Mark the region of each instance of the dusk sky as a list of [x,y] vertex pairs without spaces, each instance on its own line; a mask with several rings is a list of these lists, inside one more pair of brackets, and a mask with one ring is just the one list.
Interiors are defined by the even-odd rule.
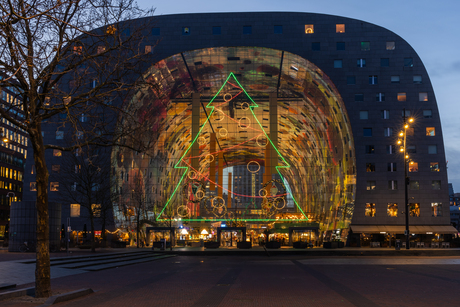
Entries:
[[180,0],[170,1],[158,1],[138,0],[139,5],[145,8],[149,6],[156,7],[156,15],[208,12],[284,11],[318,13],[342,16],[361,20],[381,26],[394,32],[407,41],[415,50],[422,60],[429,74],[435,93],[440,113],[448,168],[449,182],[453,184],[455,191],[460,193],[460,124],[458,98],[460,94],[460,62],[460,36],[458,28],[460,7],[460,0],[439,0],[435,2],[426,0],[411,1],[391,0],[382,1],[370,0],[324,0],[318,1],[296,0],[281,1],[265,0],[253,0],[211,1],[207,0],[189,1]]

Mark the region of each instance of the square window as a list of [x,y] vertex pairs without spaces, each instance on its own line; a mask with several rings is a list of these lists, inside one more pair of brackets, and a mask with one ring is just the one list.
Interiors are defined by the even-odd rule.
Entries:
[[367,185],[366,189],[369,190],[375,190],[376,188],[376,182],[374,181],[367,181]]
[[343,64],[343,61],[341,60],[334,60],[334,68],[342,68]]
[[345,24],[336,24],[336,33],[345,33]]
[[314,25],[312,24],[306,24],[305,27],[305,33],[308,34],[313,34],[314,32]]
[[59,182],[51,182],[50,185],[50,191],[59,191]]
[[312,45],[312,50],[315,51],[319,51],[321,50],[320,45],[321,47],[320,42],[312,42],[311,47]]
[[215,35],[221,35],[221,26],[213,26],[212,29],[212,34]]
[[386,50],[395,50],[395,42],[393,41],[388,41],[390,42],[386,42]]
[[368,111],[360,111],[360,119],[364,119],[367,120],[368,118]]
[[397,170],[397,164],[393,162],[392,163],[388,163],[387,168],[389,172],[396,172]]
[[374,154],[375,150],[374,149],[374,145],[365,145],[365,153],[368,154]]
[[[146,54],[151,53],[152,49],[152,46],[148,45],[146,45],[145,48],[144,53]],[[95,87],[93,84],[93,88]]]
[[70,204],[70,217],[80,217],[80,204]]
[[402,117],[410,117],[411,115],[411,111],[409,110],[404,110],[403,108],[401,115],[402,113]]
[[53,156],[58,157],[62,156],[62,152],[61,150],[53,149]]
[[432,190],[440,190],[441,188],[441,181],[439,180],[432,180]]
[[37,191],[36,184],[36,182],[30,182],[30,191]]
[[435,172],[439,172],[440,168],[439,167],[439,163],[437,162],[430,162],[430,171]]
[[378,76],[376,75],[371,75],[373,76],[369,76],[369,84],[374,85],[378,84]]
[[414,75],[413,78],[413,83],[416,84],[421,84],[422,82],[422,76],[420,75]]
[[60,139],[60,140],[64,139],[64,131],[56,131],[56,139]]
[[423,117],[426,118],[432,118],[432,111],[431,109],[429,110],[423,110]]
[[393,134],[393,128],[389,127],[385,127],[384,130],[384,137],[391,137]]
[[153,27],[151,31],[151,35],[155,36],[159,36],[160,34],[160,28],[158,27]]
[[375,172],[375,163],[366,163],[366,172]]
[[363,136],[366,137],[371,137],[372,135],[372,128],[363,128]]
[[355,101],[364,101],[364,94],[355,94]]
[[418,180],[410,180],[409,185],[409,189],[414,190],[418,190],[420,189],[420,185]]
[[442,217],[442,203],[431,203],[432,211],[432,217]]
[[398,93],[397,96],[397,100],[401,102],[406,101],[406,93]]
[[420,204],[418,203],[410,203],[409,206],[409,212],[411,217],[420,217]]
[[389,181],[388,182],[388,189],[391,190],[396,190],[398,189],[397,180],[391,180]]
[[419,101],[428,101],[428,94],[425,92],[420,92],[419,95]]
[[388,203],[387,206],[387,216],[392,217],[397,217],[398,215],[398,205],[395,203]]
[[413,58],[409,57],[410,58],[404,58],[404,67],[413,67]]
[[347,76],[347,85],[355,85],[356,83],[356,77],[354,76]]
[[429,145],[428,148],[428,154],[437,154],[437,145]]
[[252,26],[243,26],[243,34],[247,35],[248,34],[252,34]]
[[60,165],[52,165],[52,172],[57,173],[61,172],[60,171]]
[[390,115],[389,110],[382,110],[381,113],[381,118],[384,119],[389,119],[390,117]]
[[407,153],[416,153],[416,146],[414,145],[407,145]]
[[410,162],[409,165],[408,170],[409,168],[409,172],[418,172],[418,162]]
[[381,58],[380,61],[380,66],[383,67],[389,67],[389,58]]
[[384,102],[385,100],[385,94],[383,93],[377,93],[376,96],[376,101],[380,102]]
[[361,51],[369,51],[370,49],[370,42],[366,41],[368,42],[361,42]]
[[283,26],[281,25],[275,25],[274,28],[274,34],[282,34],[283,32]]
[[365,208],[365,216],[372,217],[376,216],[375,215],[375,203],[366,203]]
[[395,146],[393,145],[388,145],[387,144],[386,149],[387,154],[394,154],[395,152]]
[[182,30],[182,35],[190,35],[191,30],[190,27],[183,27]]
[[400,83],[400,76],[391,76],[391,83],[395,84]]
[[362,59],[358,59],[357,62],[357,67],[364,68],[362,67],[366,67],[366,59],[360,58]]
[[97,54],[101,54],[101,53],[105,52],[106,48],[105,46],[98,46],[97,49]]
[[345,50],[345,42],[337,42],[336,45],[336,50]]
[[426,127],[426,136],[435,136],[435,128],[433,127]]

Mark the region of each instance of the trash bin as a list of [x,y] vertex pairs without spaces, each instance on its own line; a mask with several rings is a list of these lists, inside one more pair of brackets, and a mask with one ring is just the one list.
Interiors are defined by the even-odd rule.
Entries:
[[395,250],[400,250],[401,246],[401,240],[396,240],[395,243]]
[[160,251],[161,250],[165,250],[166,246],[166,239],[160,239],[161,245]]

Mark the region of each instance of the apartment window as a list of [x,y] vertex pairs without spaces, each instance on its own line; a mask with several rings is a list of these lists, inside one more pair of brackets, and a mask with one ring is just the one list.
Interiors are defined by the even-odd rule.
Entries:
[[274,28],[274,34],[282,34],[283,32],[283,26],[281,25],[275,25]]
[[71,191],[77,191],[77,182],[74,182],[71,186]]
[[384,137],[389,137],[393,135],[393,129],[390,127],[385,127],[384,130]]
[[397,190],[398,188],[397,184],[397,180],[392,180],[388,181],[388,189],[391,190]]
[[435,172],[439,172],[440,168],[439,167],[439,163],[437,162],[430,162],[430,171]]
[[312,24],[306,24],[305,27],[305,33],[308,34],[313,34],[314,32],[314,25]]
[[426,127],[426,136],[435,136],[435,127]]
[[390,115],[389,110],[381,110],[381,118],[384,119],[389,119],[390,117]]
[[401,111],[402,117],[406,117],[407,118],[411,116],[411,111],[409,110],[404,110],[404,109]]
[[345,24],[336,24],[336,33],[345,33]]
[[68,105],[71,101],[71,96],[65,96],[64,98],[63,96],[63,101],[64,105]]
[[364,94],[355,94],[355,101],[359,102],[364,101]]
[[410,180],[409,185],[409,189],[414,190],[419,190],[420,186],[419,181],[417,180]]
[[361,51],[369,51],[370,49],[370,42],[366,41],[365,42],[361,42]]
[[375,148],[374,150],[374,145],[365,145],[365,153],[368,154],[374,154]]
[[367,181],[367,184],[366,189],[369,190],[375,190],[376,188],[376,182],[374,181]]
[[61,172],[60,171],[60,165],[52,165],[52,172],[57,173]]
[[363,136],[366,137],[372,137],[372,128],[363,128]]
[[406,93],[402,92],[403,93],[398,93],[397,96],[397,100],[401,102],[407,101],[406,100]]
[[83,139],[83,132],[81,131],[77,131],[76,134],[77,139]]
[[389,67],[389,58],[381,58],[380,61],[380,66],[383,67]]
[[101,54],[101,53],[105,52],[106,48],[105,46],[98,46],[97,49],[97,54]]
[[60,140],[64,139],[64,131],[56,131],[56,139],[59,139]]
[[160,34],[160,28],[158,27],[153,27],[151,31],[151,34],[154,36],[159,36]]
[[404,58],[404,67],[413,67],[413,58],[409,57],[410,58]]
[[334,68],[342,68],[343,66],[343,61],[341,60],[334,60]]
[[387,164],[387,168],[389,172],[393,172],[397,171],[397,164],[393,162]]
[[58,157],[62,156],[62,154],[61,150],[53,149],[53,156]]
[[395,149],[394,145],[388,145],[387,144],[386,149],[387,154],[394,154],[395,150]]
[[101,215],[101,204],[92,204],[91,207],[92,212],[94,217],[99,218]]
[[183,27],[182,30],[182,35],[190,35],[191,30],[190,27]]
[[80,217],[80,204],[71,204],[70,207],[70,217]]
[[425,92],[420,92],[419,95],[419,101],[428,101],[428,94]]
[[400,76],[391,76],[391,83],[395,84],[400,83]]
[[421,84],[422,82],[422,76],[420,75],[414,75],[413,78],[413,83],[416,84]]
[[213,26],[212,29],[212,34],[215,35],[221,35],[221,27],[219,26]]
[[347,85],[355,85],[356,83],[356,77],[354,76],[347,76]]
[[360,119],[367,120],[368,118],[368,111],[360,111]]
[[432,190],[440,190],[441,188],[441,181],[439,180],[432,180]]
[[432,217],[442,217],[442,203],[431,203],[432,213]]
[[252,26],[243,26],[243,34],[248,35],[248,34],[252,34]]
[[418,203],[410,203],[409,206],[409,212],[411,217],[420,217],[420,204]]
[[395,50],[395,42],[393,41],[390,41],[386,42],[386,50]]
[[36,182],[30,182],[30,191],[37,191]]
[[369,77],[369,84],[374,85],[378,84],[378,76],[376,75],[372,75],[370,76]]
[[357,60],[357,67],[363,68],[366,67],[366,59],[361,58]]
[[50,191],[59,191],[59,182],[51,182],[50,185]]
[[375,215],[375,203],[366,203],[365,208],[365,216],[372,217],[376,216]]
[[75,173],[80,173],[81,169],[81,165],[78,165],[78,164],[74,166],[74,169]]
[[398,205],[395,203],[388,203],[387,206],[387,216],[392,217],[397,217],[398,213]]
[[375,163],[366,163],[366,172],[375,172]]
[[377,93],[376,96],[376,101],[379,102],[384,102],[385,100],[385,94],[383,93]]
[[336,42],[336,50],[345,50],[345,42]]
[[409,172],[418,172],[419,168],[418,166],[418,162],[410,162],[409,165],[408,170],[409,168]]
[[426,118],[432,118],[432,111],[431,109],[429,110],[423,110],[423,117]]
[[315,51],[320,51],[321,49],[321,47],[320,42],[312,42],[311,47],[312,45],[312,50]]
[[437,145],[429,145],[428,148],[428,154],[437,154]]
[[407,153],[416,153],[416,146],[414,145],[407,145]]

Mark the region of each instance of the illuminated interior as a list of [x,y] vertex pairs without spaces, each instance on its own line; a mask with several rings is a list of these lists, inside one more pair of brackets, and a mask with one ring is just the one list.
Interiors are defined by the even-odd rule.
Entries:
[[136,216],[156,224],[168,225],[177,224],[218,226],[223,224],[258,229],[269,227],[277,228],[273,224],[317,225],[321,232],[348,228],[353,213],[355,188],[355,158],[352,133],[346,109],[335,86],[321,70],[305,59],[290,53],[274,49],[250,47],[218,47],[185,52],[166,58],[151,66],[143,75],[148,84],[140,88],[126,107],[151,129],[148,141],[154,143],[154,149],[145,153],[137,153],[125,148],[114,148],[112,155],[115,178],[114,192],[118,200],[114,205],[115,222],[119,228],[132,231],[135,226]]

